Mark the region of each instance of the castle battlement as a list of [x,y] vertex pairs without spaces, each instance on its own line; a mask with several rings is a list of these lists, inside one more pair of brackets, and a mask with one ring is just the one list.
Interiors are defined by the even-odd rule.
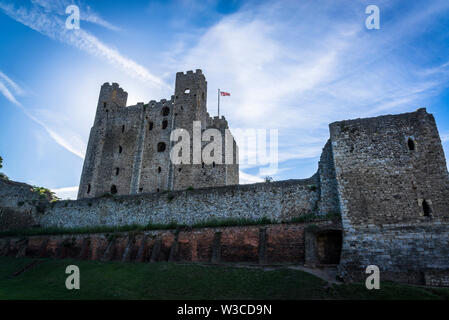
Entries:
[[[222,129],[228,128],[228,123],[224,117],[211,120],[207,112],[207,83],[201,69],[194,71],[178,72],[176,77],[175,92],[170,99],[150,100],[148,104],[141,102],[131,106],[126,105],[128,93],[116,83],[104,83],[101,87],[95,120],[90,135],[79,189],[78,198],[91,198],[109,193],[122,195],[184,189],[192,186],[205,187],[239,184],[238,164],[225,164],[224,158],[216,160],[216,166],[187,164],[175,165],[170,160],[170,149],[173,144],[170,140],[170,133],[175,129],[187,129],[192,139],[193,121],[200,121],[203,130],[210,127]],[[234,150],[238,147],[234,144]]]

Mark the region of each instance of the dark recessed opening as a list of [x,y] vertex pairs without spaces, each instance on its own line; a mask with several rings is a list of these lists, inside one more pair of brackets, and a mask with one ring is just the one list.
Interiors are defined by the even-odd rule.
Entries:
[[202,163],[202,167],[203,169],[205,165],[203,161]]
[[321,264],[339,264],[342,244],[342,232],[339,230],[326,230],[316,235],[316,246],[318,262]]
[[161,167],[158,167],[158,173],[161,173]]
[[178,172],[181,172],[182,168],[178,168]]
[[117,167],[116,170],[115,174],[116,174],[117,177],[119,174],[120,169]]
[[149,122],[149,130],[152,130],[153,128],[153,122]]
[[415,143],[413,139],[411,138],[409,138],[407,143],[408,145],[409,150],[413,151],[414,149],[415,151]]
[[162,125],[162,129],[166,129],[168,125],[168,121],[167,120],[163,120]]
[[112,185],[111,188],[111,194],[115,194],[119,191],[117,191],[117,187],[114,185]]
[[119,153],[122,153],[123,149],[122,146],[119,146]]
[[157,146],[157,151],[160,152],[164,152],[166,148],[166,144],[163,142],[159,142]]
[[122,134],[125,130],[125,125],[122,125]]
[[215,163],[214,161],[212,165],[213,165],[213,166],[214,168],[216,164]]
[[158,192],[161,190],[158,188],[157,191]]
[[204,92],[202,92],[202,100],[206,99],[205,98]]
[[143,187],[139,188],[139,193],[142,193],[143,192],[143,188],[141,188]]
[[170,110],[169,108],[165,106],[165,107],[162,108],[162,116],[168,116],[170,111]]
[[87,189],[87,194],[89,194],[91,190],[91,186],[89,183]]
[[422,204],[424,216],[429,217],[431,216],[432,211],[430,206],[427,200],[423,200],[423,203]]
[[106,113],[108,113],[108,109],[106,109]]

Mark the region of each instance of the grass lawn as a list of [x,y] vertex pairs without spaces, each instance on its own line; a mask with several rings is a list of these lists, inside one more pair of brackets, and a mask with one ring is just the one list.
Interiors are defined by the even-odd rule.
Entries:
[[[363,284],[353,284],[335,285],[330,288],[325,288],[326,282],[305,272],[284,268],[268,271],[257,268],[243,268],[219,266],[184,265],[171,263],[130,263],[66,260],[38,259],[39,263],[19,274],[13,275],[37,259],[0,257],[0,299],[449,299],[449,289],[422,288],[390,283],[381,283],[381,290],[367,290]],[[71,264],[77,265],[80,269],[81,290],[66,290],[65,285],[65,267]]]

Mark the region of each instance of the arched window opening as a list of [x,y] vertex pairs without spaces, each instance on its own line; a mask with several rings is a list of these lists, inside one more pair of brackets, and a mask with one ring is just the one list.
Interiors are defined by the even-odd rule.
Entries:
[[203,169],[205,165],[203,161],[202,163],[202,167]]
[[151,131],[152,130],[154,125],[153,122],[149,122],[149,130]]
[[165,107],[162,108],[162,116],[168,116],[170,111],[170,110],[169,108],[165,106]]
[[414,151],[415,149],[415,143],[413,139],[411,138],[409,138],[407,143],[408,145],[408,147],[410,151]]
[[159,142],[157,146],[157,151],[160,152],[164,152],[166,148],[166,144],[163,142]]
[[139,188],[139,193],[142,193],[143,192],[143,188],[141,188],[143,187]]
[[422,206],[423,210],[424,216],[429,217],[431,216],[432,211],[430,205],[427,200],[423,200]]
[[168,121],[167,120],[163,120],[162,125],[162,129],[166,129],[168,125]]
[[215,164],[216,165],[214,161],[213,163],[213,167],[215,168]]
[[117,177],[119,174],[120,169],[117,167],[116,170],[115,174],[116,174]]
[[117,194],[118,190],[117,192],[117,187],[114,185],[112,185],[111,188],[111,194]]
[[119,153],[122,153],[123,149],[122,146],[119,146]]
[[89,194],[91,190],[91,184],[88,184],[87,190],[87,194]]
[[158,173],[161,173],[161,167],[158,167]]

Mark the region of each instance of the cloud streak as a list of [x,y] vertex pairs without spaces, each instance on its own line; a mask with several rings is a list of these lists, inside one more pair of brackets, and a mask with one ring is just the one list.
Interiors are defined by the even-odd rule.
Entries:
[[[77,135],[72,132],[67,133],[66,135],[62,135],[57,132],[44,122],[34,115],[17,100],[16,95],[24,95],[24,90],[12,80],[2,72],[0,70],[0,93],[8,100],[16,106],[23,111],[26,116],[33,121],[43,128],[56,143],[75,155],[83,159],[84,157],[85,144],[83,142]],[[71,140],[66,139],[65,136],[71,137]]]
[[[45,6],[35,5],[29,8],[22,6],[17,8],[11,3],[0,2],[0,9],[6,14],[15,20],[50,38],[73,46],[92,55],[103,59],[112,65],[118,67],[129,75],[150,85],[158,89],[165,88],[171,88],[162,79],[149,72],[146,68],[134,61],[124,56],[117,50],[108,46],[93,35],[83,29],[73,30],[69,30],[65,28],[65,20],[59,16],[48,11]],[[39,1],[39,3],[48,3],[45,1]]]
[[99,15],[95,12],[88,6],[86,6],[79,1],[59,0],[31,0],[32,3],[41,7],[52,13],[62,16],[66,15],[65,9],[70,5],[77,5],[80,9],[80,20],[96,24],[111,30],[117,31],[121,29],[106,21]]
[[[177,70],[191,69],[200,66],[208,77],[209,89],[221,88],[232,93],[230,98],[222,100],[221,108],[232,126],[240,128],[279,128],[279,159],[281,163],[291,160],[318,157],[328,137],[328,124],[334,121],[362,117],[374,116],[390,112],[408,112],[422,106],[446,86],[448,78],[447,63],[439,66],[428,66],[416,59],[430,53],[427,47],[414,47],[416,38],[432,29],[437,17],[448,11],[449,5],[446,1],[434,1],[432,6],[414,6],[405,10],[390,23],[381,24],[381,30],[369,31],[365,28],[365,1],[346,1],[348,6],[339,4],[337,13],[333,1],[313,1],[297,1],[258,5],[252,4],[237,13],[224,18],[202,35],[195,45],[178,56],[170,56],[168,62],[179,61],[173,68]],[[216,105],[215,95],[209,95],[208,106]],[[387,8],[393,3],[381,1],[382,8]],[[414,49],[415,56],[411,56],[410,47]],[[182,43],[176,46],[185,47]]]
[[77,198],[78,188],[80,187],[76,186],[71,187],[55,188],[54,188],[50,190],[53,191],[56,195],[56,196],[63,200],[70,199],[75,199]]

